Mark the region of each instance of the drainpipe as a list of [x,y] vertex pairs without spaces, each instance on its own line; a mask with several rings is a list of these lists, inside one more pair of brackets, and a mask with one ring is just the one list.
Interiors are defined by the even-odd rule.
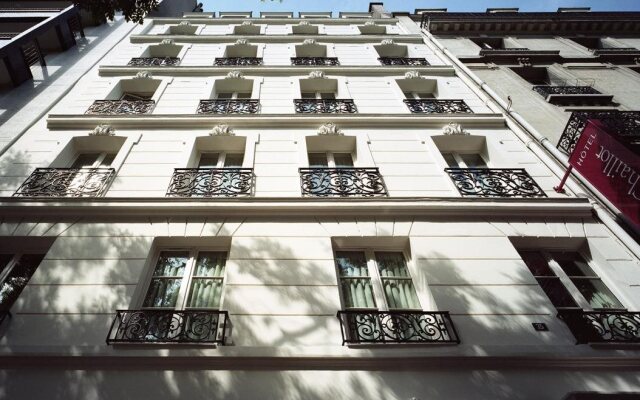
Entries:
[[[423,33],[430,41],[425,43],[434,50],[433,45],[453,64],[460,69],[462,73],[461,77],[471,88],[485,103],[492,110],[507,114],[510,118],[505,119],[507,126],[525,143],[526,147],[533,151],[541,160],[559,179],[568,167],[568,157],[557,149],[546,137],[541,134],[520,115],[516,112],[510,109],[509,105],[502,99],[483,81],[477,76],[430,33],[422,28]],[[578,173],[567,179],[567,187],[579,196],[588,198],[593,208],[595,216],[600,219],[622,244],[626,248],[637,258],[640,259],[640,245],[617,223],[616,218],[627,220],[627,218],[619,213],[614,205]],[[604,204],[608,208],[603,208],[600,203]],[[496,103],[500,108],[496,110]],[[583,189],[587,187],[588,193]],[[549,157],[549,152],[553,157]]]

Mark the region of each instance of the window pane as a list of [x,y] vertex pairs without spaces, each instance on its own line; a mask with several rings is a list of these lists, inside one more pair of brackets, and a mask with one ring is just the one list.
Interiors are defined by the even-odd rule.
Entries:
[[152,280],[143,305],[145,307],[175,307],[177,302],[178,295],[181,287],[182,278],[177,279],[165,278],[154,278]]
[[600,279],[574,279],[572,281],[580,292],[594,309],[605,308],[624,308],[623,306]]
[[200,168],[216,168],[218,164],[219,154],[217,153],[201,153],[200,158],[198,166]]
[[423,92],[424,93],[419,93],[417,94],[420,99],[431,99],[435,98],[435,97],[433,93]]
[[375,252],[376,261],[381,277],[409,277],[408,272],[403,254],[400,252]]
[[369,276],[366,258],[364,252],[349,252],[341,251],[336,253],[336,263],[341,277],[346,277]]
[[352,157],[350,153],[334,153],[334,160],[336,167],[353,167],[353,161]]
[[460,154],[460,156],[468,168],[477,168],[475,167],[483,168],[487,166],[483,158],[478,154]]
[[315,99],[316,97],[316,93],[314,92],[302,92],[301,94],[301,98],[304,99]]
[[19,259],[0,287],[0,311],[8,311],[20,294],[44,257],[44,254],[25,254]]
[[194,308],[219,308],[223,285],[223,279],[214,279],[194,278],[192,282],[191,291],[187,305],[187,307]]
[[550,300],[555,307],[577,307],[576,303],[562,283],[559,278],[555,277],[551,278],[538,278],[537,280],[539,284]]
[[382,282],[386,300],[389,308],[392,309],[420,309],[420,304],[415,291],[412,281],[409,279],[395,279],[383,278]]
[[101,153],[83,153],[78,155],[78,156],[70,168],[91,168],[97,160]]
[[550,254],[556,262],[557,261],[560,266],[568,276],[597,276],[597,274],[592,270],[588,264],[580,254],[576,252],[555,252]]
[[352,279],[354,278],[347,279],[343,278],[341,281],[342,293],[344,297],[343,300],[346,308],[372,308],[376,307],[373,292],[371,285],[371,280],[368,278],[360,278]]
[[519,253],[523,260],[534,276],[556,276],[550,268],[547,261],[542,253],[533,251],[520,251]]
[[224,276],[224,271],[226,260],[226,252],[199,252],[195,270],[193,275],[199,277],[220,277]]
[[251,93],[249,92],[240,92],[242,93],[238,93],[237,96],[238,99],[251,99]]
[[334,99],[336,98],[335,93],[331,92],[324,92],[319,95],[321,95],[321,99]]
[[232,99],[233,95],[233,93],[228,93],[222,92],[217,94],[217,99]]
[[0,254],[0,277],[4,273],[9,264],[13,258],[14,254]]
[[125,92],[121,97],[121,100],[129,101],[150,100],[153,95],[153,93],[129,93]]
[[325,153],[310,153],[308,154],[309,162],[309,166],[312,168],[318,168],[327,167],[328,165],[327,157]]
[[243,162],[244,154],[240,153],[236,153],[232,154],[226,154],[224,165],[224,167],[234,167],[238,168],[242,167]]
[[189,259],[189,253],[186,251],[164,251],[160,253],[154,272],[154,276],[182,277],[187,263]]
[[448,166],[454,168],[459,167],[459,165],[453,154],[449,153],[442,153],[442,155],[446,162]]
[[108,154],[106,154],[103,160],[100,164],[101,167],[107,167],[111,166],[112,163],[115,158],[116,154],[110,153]]
[[414,99],[414,96],[412,92],[403,92],[404,95],[406,99]]

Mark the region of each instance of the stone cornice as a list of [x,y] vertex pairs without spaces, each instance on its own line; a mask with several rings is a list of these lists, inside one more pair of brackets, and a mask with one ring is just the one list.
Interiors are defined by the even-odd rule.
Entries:
[[246,21],[250,21],[255,25],[296,25],[303,21],[309,22],[312,25],[316,24],[329,25],[364,25],[367,21],[372,21],[379,25],[392,25],[398,23],[398,18],[303,18],[211,18],[201,18],[189,17],[179,18],[161,17],[159,18],[150,18],[154,24],[178,24],[183,21],[187,20],[193,25],[240,25]]
[[301,43],[306,39],[314,38],[320,43],[364,43],[379,44],[382,40],[392,38],[396,44],[423,44],[423,39],[421,35],[301,35],[297,34],[283,35],[240,35],[236,34],[224,35],[170,35],[158,34],[156,35],[131,35],[130,38],[131,43],[158,43],[165,39],[171,39],[178,43],[218,43],[233,44],[238,38],[247,39],[251,44],[264,43]]
[[327,75],[356,76],[403,76],[406,72],[416,70],[420,71],[421,75],[442,76],[455,76],[455,69],[450,66],[380,66],[333,66],[329,67],[321,66],[231,66],[227,67],[213,66],[180,66],[176,67],[100,66],[99,71],[100,76],[113,76],[134,75],[140,71],[148,71],[154,76],[223,76],[232,71],[241,70],[244,75],[267,76],[290,76],[307,75],[312,71],[322,71]]
[[505,118],[500,114],[376,114],[296,114],[292,112],[291,114],[179,114],[108,115],[94,115],[76,114],[72,115],[56,114],[50,114],[47,119],[47,127],[53,130],[92,129],[101,124],[109,124],[115,129],[208,129],[219,124],[226,124],[233,128],[262,128],[266,126],[288,128],[310,128],[316,130],[318,126],[329,121],[336,123],[342,128],[357,127],[396,128],[400,127],[433,128],[440,128],[452,122],[462,124],[467,128],[505,128]]
[[471,218],[488,217],[588,218],[592,216],[592,207],[587,199],[579,198],[510,199],[506,198],[484,199],[451,197],[389,198],[351,199],[271,198],[261,197],[230,199],[204,199],[186,198],[182,199],[158,197],[150,198],[115,198],[105,197],[92,199],[82,198],[46,199],[0,198],[0,215],[16,218],[25,217],[92,217],[197,216],[245,217],[336,216],[400,216],[467,217]]

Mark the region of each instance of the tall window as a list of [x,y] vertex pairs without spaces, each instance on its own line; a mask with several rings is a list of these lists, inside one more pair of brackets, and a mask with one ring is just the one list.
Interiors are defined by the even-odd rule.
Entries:
[[252,92],[221,92],[217,94],[217,99],[222,100],[232,100],[251,99]]
[[487,168],[488,164],[481,154],[477,153],[463,153],[450,151],[448,152],[443,152],[441,153],[446,162],[449,167],[454,168]]
[[308,153],[309,163],[310,168],[349,168],[354,166],[352,154],[350,153],[328,152],[312,152]]
[[408,270],[404,254],[399,252],[364,250],[366,251],[336,251],[335,259],[343,304],[346,309],[408,310],[421,310],[420,304]]
[[44,254],[6,254],[0,254],[0,312],[10,311],[9,310],[20,294],[44,257]]
[[183,250],[166,250],[159,253],[150,283],[143,302],[143,308],[160,309],[219,309],[221,304],[225,266],[228,253],[217,251]]
[[623,305],[607,287],[592,269],[589,264],[579,252],[571,251],[562,252],[556,251],[519,251],[520,255],[550,300],[557,309],[577,308],[588,309],[624,309]]
[[75,169],[84,168],[88,168],[109,167],[112,163],[115,158],[116,154],[114,153],[101,152],[99,153],[80,153],[76,158],[70,167]]
[[310,92],[305,91],[301,92],[301,98],[304,99],[316,99],[331,100],[336,99],[336,94],[333,92],[319,92],[321,91],[311,92]]
[[425,92],[407,91],[403,91],[403,93],[406,99],[414,100],[427,99],[434,99],[435,97],[433,93],[431,92]]
[[212,152],[211,152],[205,152],[200,154],[198,164],[198,168],[238,168],[242,167],[244,157],[243,153]]

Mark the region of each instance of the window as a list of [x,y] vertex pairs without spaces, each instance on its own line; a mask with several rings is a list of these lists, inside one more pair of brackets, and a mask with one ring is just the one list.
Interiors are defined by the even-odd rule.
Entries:
[[0,253],[0,312],[5,312],[9,311],[14,302],[15,302],[33,274],[44,257],[44,254],[20,254]]
[[244,153],[235,153],[219,152],[215,153],[211,152],[207,152],[199,154],[198,168],[238,168],[242,167],[244,157]]
[[84,168],[89,168],[110,167],[114,159],[115,159],[116,153],[100,152],[102,153],[81,153],[76,157],[71,166],[71,168],[77,169]]
[[430,92],[419,92],[407,91],[403,91],[405,98],[410,99],[417,99],[415,100],[424,99],[433,99],[435,98],[434,93]]
[[336,99],[336,94],[333,92],[322,92],[318,91],[314,92],[310,92],[304,91],[305,92],[301,92],[301,98],[304,99],[316,99],[331,100]]
[[349,168],[354,166],[352,153],[324,152],[312,153],[308,153],[309,163],[310,168]]
[[557,309],[575,308],[590,309],[624,309],[623,305],[607,287],[592,269],[589,264],[579,252],[571,251],[520,251],[521,257],[536,279],[543,290]]
[[448,166],[452,168],[487,168],[488,164],[480,153],[462,153],[450,151],[451,152],[443,152],[441,153]]
[[184,250],[166,250],[160,251],[155,264],[152,277],[142,304],[143,308],[160,309],[219,309],[221,304],[225,267],[227,252],[186,249]]
[[125,92],[121,94],[120,100],[129,101],[151,100],[153,93],[137,93]]
[[408,270],[404,254],[400,252],[386,251],[382,252],[370,250],[358,251],[335,251],[335,259],[343,305],[347,309],[413,310],[421,310],[420,304]]
[[230,100],[247,99],[251,99],[251,92],[221,92],[217,94],[217,99],[222,100]]

